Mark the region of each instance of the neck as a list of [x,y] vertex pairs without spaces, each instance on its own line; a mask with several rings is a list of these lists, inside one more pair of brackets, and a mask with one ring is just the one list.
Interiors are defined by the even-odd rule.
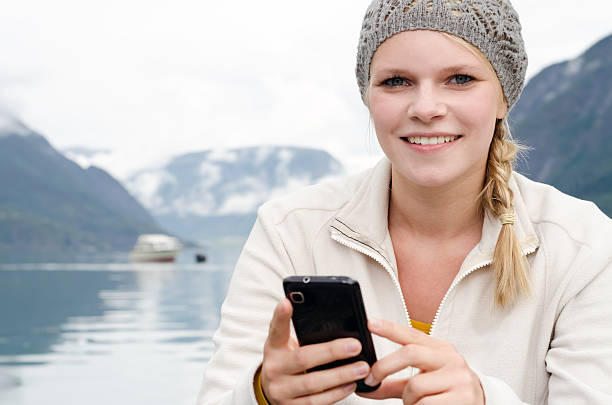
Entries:
[[436,187],[425,187],[407,181],[392,168],[392,187],[389,205],[389,229],[400,229],[404,232],[408,232],[420,238],[435,239],[451,239],[474,232],[480,234],[483,221],[483,213],[478,196],[482,189],[484,176],[484,172],[444,185]]

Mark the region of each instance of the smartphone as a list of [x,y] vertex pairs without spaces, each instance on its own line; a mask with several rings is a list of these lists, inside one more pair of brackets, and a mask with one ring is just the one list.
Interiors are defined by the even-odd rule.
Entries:
[[[284,279],[283,284],[285,294],[292,304],[293,308],[292,320],[300,346],[329,341],[340,338],[352,337],[360,340],[362,347],[361,353],[355,357],[336,361],[310,369],[308,372],[336,367],[362,360],[367,362],[371,366],[377,361],[371,335],[367,327],[367,319],[360,289],[358,282],[350,277],[336,276],[292,276]],[[370,392],[375,390],[380,386],[368,386],[362,380],[357,381],[356,392]]]

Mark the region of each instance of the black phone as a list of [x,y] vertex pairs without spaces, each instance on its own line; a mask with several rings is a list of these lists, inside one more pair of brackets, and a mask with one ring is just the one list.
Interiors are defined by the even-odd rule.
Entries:
[[[285,294],[292,304],[293,308],[292,320],[300,346],[329,341],[340,338],[352,337],[360,340],[362,347],[361,353],[355,357],[336,361],[310,369],[308,372],[336,367],[363,360],[371,366],[377,361],[370,331],[367,327],[367,320],[359,283],[350,277],[336,276],[293,276],[283,279],[283,285]],[[357,381],[356,392],[370,392],[375,390],[381,385],[369,386],[364,383],[363,379]]]

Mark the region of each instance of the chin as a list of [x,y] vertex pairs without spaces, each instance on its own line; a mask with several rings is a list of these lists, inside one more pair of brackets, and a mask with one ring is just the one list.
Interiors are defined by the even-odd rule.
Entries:
[[435,188],[444,186],[456,180],[453,176],[449,176],[448,171],[430,170],[419,170],[418,172],[410,171],[404,171],[400,169],[394,171],[406,182],[417,186],[429,188]]

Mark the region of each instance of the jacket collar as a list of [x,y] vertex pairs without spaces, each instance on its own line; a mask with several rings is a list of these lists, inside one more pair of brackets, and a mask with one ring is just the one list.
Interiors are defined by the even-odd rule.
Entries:
[[[395,270],[395,258],[388,229],[388,208],[390,191],[391,171],[391,163],[387,158],[383,158],[362,180],[358,185],[353,197],[338,213],[334,221],[334,225],[349,237],[369,246],[382,254]],[[539,241],[530,219],[526,205],[516,180],[520,175],[513,173],[510,182],[510,187],[513,193],[516,219],[514,227],[515,233],[525,255],[532,253],[539,247]],[[483,262],[488,262],[492,260],[494,250],[501,228],[500,220],[487,214],[484,219],[481,240],[469,255],[474,261]]]

